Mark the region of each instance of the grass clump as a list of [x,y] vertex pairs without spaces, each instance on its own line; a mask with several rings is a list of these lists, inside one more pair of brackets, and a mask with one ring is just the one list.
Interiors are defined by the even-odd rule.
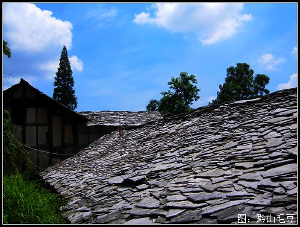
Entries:
[[3,183],[3,211],[4,223],[17,224],[26,224],[30,223],[45,224],[59,224],[68,223],[63,216],[59,208],[67,204],[67,201],[59,196],[58,194],[53,193],[44,187],[41,183],[36,180],[30,179],[19,173],[14,174],[9,176],[4,176]]
[[27,147],[16,139],[13,132],[15,127],[12,123],[9,113],[6,109],[3,113],[3,174],[3,222],[6,224],[63,224],[68,223],[63,216],[59,208],[67,204],[67,200],[62,198],[57,194],[52,192],[45,187],[41,180],[33,179],[34,174],[33,169],[33,165],[26,150]]

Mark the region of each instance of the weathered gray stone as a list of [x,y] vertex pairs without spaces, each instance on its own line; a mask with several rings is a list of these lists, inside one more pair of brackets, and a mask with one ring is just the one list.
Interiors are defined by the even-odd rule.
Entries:
[[258,181],[262,180],[261,172],[250,172],[252,173],[248,173],[238,176],[238,179],[242,180],[253,181]]
[[282,187],[276,187],[273,192],[276,194],[285,194],[286,192],[286,190]]
[[186,210],[182,209],[171,209],[165,214],[167,215],[165,215],[167,219],[173,218],[174,217],[180,214]]
[[194,209],[199,208],[207,205],[205,204],[207,203],[198,203],[200,204],[193,203],[189,201],[177,201],[175,202],[167,202],[164,206],[165,208],[169,208],[184,209]]
[[108,180],[108,183],[111,184],[120,184],[124,182],[124,177],[120,176],[116,176],[118,177],[114,177]]
[[202,217],[201,213],[201,209],[197,209],[199,210],[190,211],[186,211],[171,219],[171,221],[167,222],[168,224],[183,223],[191,223],[198,222]]
[[226,198],[231,199],[229,200],[236,199],[240,199],[244,198],[242,199],[250,198],[254,196],[254,194],[243,191],[233,191],[235,192],[231,192],[226,194]]
[[290,190],[296,188],[297,187],[296,182],[292,181],[285,181],[280,183],[286,190]]
[[276,147],[284,143],[284,140],[280,137],[278,138],[272,138],[268,139],[268,141],[266,145],[267,148]]
[[241,163],[235,163],[235,168],[237,168],[248,169],[253,167],[255,163],[253,162],[245,162]]
[[160,201],[152,197],[151,197],[144,199],[135,205],[138,207],[145,208],[149,208],[153,209],[154,208],[158,208],[160,203]]
[[275,117],[277,118],[272,118],[266,122],[269,123],[274,124],[278,124],[285,121],[291,119],[288,117]]
[[274,195],[272,199],[272,202],[271,203],[275,206],[277,206],[288,205],[292,203],[296,203],[297,202],[297,198],[295,197],[283,195]]
[[287,195],[291,195],[292,197],[292,195],[297,196],[297,191],[298,193],[297,188],[298,187],[296,187],[292,189],[287,191]]
[[281,134],[274,131],[272,131],[263,137],[266,139],[275,138],[278,138],[282,136]]
[[245,207],[247,207],[243,204],[240,204],[242,205],[233,206],[215,213],[214,216],[216,216],[218,221],[218,223],[225,224],[223,223],[227,223],[228,224],[238,220],[238,214],[241,214]]
[[185,196],[181,195],[170,195],[166,197],[166,199],[168,202],[173,201],[183,201],[187,199]]
[[104,224],[109,223],[116,220],[117,219],[123,219],[129,216],[130,215],[124,214],[119,210],[115,210],[117,211],[114,211],[108,214],[100,216],[97,217],[95,221],[96,221],[96,223],[100,224]]
[[209,215],[221,210],[237,205],[246,203],[249,200],[236,200],[238,201],[233,201],[218,205],[209,207],[206,207],[202,209],[202,213],[200,214],[205,215]]
[[220,188],[233,186],[232,183],[232,181],[224,181],[219,183],[213,184],[209,183],[205,185],[201,186],[205,191],[212,192],[216,190],[216,189],[220,189]]
[[149,186],[145,184],[141,184],[143,185],[139,185],[135,187],[139,190],[143,190],[149,188]]
[[223,148],[226,149],[233,148],[231,147],[235,147],[239,144],[236,142],[231,142],[233,141],[226,143]]
[[202,172],[198,174],[197,173],[197,177],[203,178],[207,178],[220,177],[224,175],[224,171],[219,169],[212,169],[214,170],[210,170],[205,172]]
[[263,178],[270,177],[276,176],[283,175],[290,173],[296,173],[297,171],[297,164],[288,164],[286,165],[274,168],[268,170],[264,173],[262,173]]
[[132,208],[132,209],[126,212],[124,212],[135,216],[141,217],[139,216],[144,217],[150,217],[160,215],[166,215],[167,212],[163,210],[155,209],[150,209],[135,207]]
[[250,205],[259,206],[267,206],[271,205],[271,199],[266,199],[260,198],[262,199],[257,199],[249,200],[246,204]]
[[149,218],[146,217],[144,218],[133,219],[123,223],[124,224],[129,225],[133,225],[140,224],[138,225],[147,224],[151,224],[154,222]]
[[217,193],[197,193],[191,194],[188,196],[188,200],[189,199],[194,202],[200,202],[210,200],[210,199],[225,198],[225,194],[224,193],[220,193],[216,192]]

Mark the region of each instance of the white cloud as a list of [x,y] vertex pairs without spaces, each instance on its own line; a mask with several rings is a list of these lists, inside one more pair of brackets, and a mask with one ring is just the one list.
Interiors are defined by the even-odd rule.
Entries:
[[86,18],[92,19],[91,18],[98,20],[102,20],[104,19],[116,17],[118,13],[118,10],[114,7],[109,8],[107,9],[102,7],[102,5],[95,6],[97,7],[87,13],[86,16]]
[[73,55],[72,57],[69,57],[69,59],[71,66],[72,70],[77,70],[75,71],[82,72],[83,70],[83,65],[84,65],[82,61],[80,59],[79,60],[77,56]]
[[291,74],[289,81],[286,83],[282,83],[277,86],[277,90],[287,89],[295,87],[297,87],[297,73],[296,73],[292,75]]
[[[34,4],[28,3],[5,3],[3,6],[3,39],[8,41],[12,51],[12,58],[3,60],[4,69],[4,73],[11,75],[9,80],[5,80],[5,83],[10,85],[24,75],[29,75],[33,78],[51,80],[55,77],[55,73],[59,65],[59,60],[62,48],[65,45],[69,51],[72,45],[72,24],[68,21],[63,21],[54,17],[52,12],[47,10],[42,10]],[[83,71],[83,62],[76,56],[72,56],[70,59],[72,69],[79,72]],[[30,81],[34,80],[29,78]]]
[[42,10],[34,4],[28,3],[5,3],[3,13],[3,24],[6,37],[9,41],[10,45],[13,50],[23,50],[33,52],[43,51],[46,49],[60,47],[64,45],[69,49],[71,48],[72,40],[72,24],[68,21],[59,20],[52,16],[52,12],[47,10]]
[[[42,64],[37,67],[40,69],[48,72],[46,76],[47,79],[53,79],[57,70],[59,66],[59,60],[54,60],[56,61],[50,61]],[[82,72],[84,64],[83,63],[77,56],[73,55],[72,57],[69,57],[70,64],[73,71]]]
[[292,52],[291,50],[291,55],[295,55],[293,56],[297,57],[297,47],[294,47]]
[[51,61],[53,62],[48,62],[43,64],[39,66],[40,69],[50,71],[55,73],[57,70],[59,66],[59,61]]
[[[100,4],[94,4],[94,5],[93,9],[87,12],[84,16],[84,18],[88,20],[88,25],[92,25],[93,29],[102,29],[110,25],[111,25],[111,23],[118,14],[118,10],[114,7],[111,7],[107,8],[102,6],[104,5]],[[116,25],[116,23],[113,24]]]
[[153,24],[171,31],[176,32],[187,33],[191,32],[196,34],[204,45],[210,45],[230,38],[237,33],[239,29],[243,26],[243,22],[250,21],[252,18],[251,14],[241,14],[243,7],[243,3],[157,3],[152,5],[155,11],[153,18],[148,11],[135,15],[134,23],[142,25],[147,24]]
[[285,62],[285,59],[283,58],[275,58],[275,56],[271,54],[267,53],[269,54],[265,54],[258,58],[257,62],[262,65],[266,67],[267,71],[268,70],[274,71],[279,70],[275,67]]

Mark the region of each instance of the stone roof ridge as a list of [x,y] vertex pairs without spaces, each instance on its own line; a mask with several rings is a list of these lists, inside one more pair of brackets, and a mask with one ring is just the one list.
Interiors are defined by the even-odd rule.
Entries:
[[90,121],[87,125],[103,125],[120,126],[124,127],[129,126],[136,126],[143,125],[147,123],[155,121],[162,118],[159,112],[157,111],[136,111],[138,112],[132,111],[80,111],[78,113],[90,119]]
[[[162,119],[158,122],[126,130],[122,136],[116,131],[99,138],[78,154],[54,166],[50,167],[41,173],[42,178],[62,195],[71,199],[62,209],[66,218],[73,224],[85,223],[96,224],[245,224],[297,224],[297,174],[298,170],[297,159],[298,154],[297,125],[297,96],[296,89],[289,89],[267,95],[252,102],[219,105],[201,108],[179,118]],[[239,218],[239,214],[243,215],[243,219]]]
[[195,114],[197,115],[201,113],[208,112],[221,107],[225,107],[227,106],[231,107],[240,105],[240,106],[249,104],[260,103],[267,101],[269,99],[273,99],[277,97],[281,97],[286,98],[288,94],[289,95],[293,94],[297,95],[297,86],[296,88],[292,88],[280,90],[266,95],[258,98],[241,100],[235,101],[230,101],[219,104],[213,104],[205,106],[199,107],[187,113],[183,113],[175,115],[166,115],[162,118],[167,121],[174,120],[183,119],[194,116]]

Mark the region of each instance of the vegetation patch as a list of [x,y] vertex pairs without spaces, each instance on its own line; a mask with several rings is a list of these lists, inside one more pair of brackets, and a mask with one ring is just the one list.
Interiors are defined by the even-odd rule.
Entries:
[[66,205],[67,201],[63,198],[62,198],[57,194],[53,193],[44,187],[42,183],[37,180],[33,180],[19,173],[8,176],[4,176],[3,183],[3,208],[4,223],[17,224],[26,224],[30,223],[43,224],[59,224],[68,223],[66,219],[63,217],[62,212],[58,209],[62,206]]

